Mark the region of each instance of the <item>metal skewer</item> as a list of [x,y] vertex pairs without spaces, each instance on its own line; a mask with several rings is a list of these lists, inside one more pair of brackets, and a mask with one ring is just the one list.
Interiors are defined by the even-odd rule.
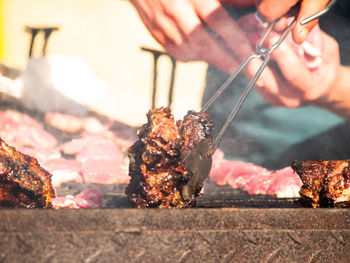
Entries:
[[[248,56],[232,74],[228,78],[203,107],[202,107],[201,112],[206,112],[224,92],[229,87],[232,82],[243,70],[252,59],[259,58],[263,59],[262,63],[244,91],[236,104],[228,116],[223,126],[214,140],[211,146],[209,144],[205,139],[199,142],[186,157],[184,161],[187,170],[192,173],[192,177],[182,189],[182,195],[184,199],[192,199],[197,191],[198,187],[202,186],[204,181],[208,176],[210,172],[212,161],[212,156],[220,144],[226,132],[238,113],[247,97],[270,60],[270,55],[275,49],[279,47],[293,27],[296,22],[296,16],[293,21],[286,28],[278,40],[269,47],[265,47],[264,44],[276,25],[278,20],[266,25],[268,25],[263,35],[258,42],[256,46],[256,53]],[[304,25],[318,18],[327,12],[334,4],[337,0],[331,0],[326,8],[319,12],[299,22]],[[259,23],[266,24],[257,13],[256,14]]]

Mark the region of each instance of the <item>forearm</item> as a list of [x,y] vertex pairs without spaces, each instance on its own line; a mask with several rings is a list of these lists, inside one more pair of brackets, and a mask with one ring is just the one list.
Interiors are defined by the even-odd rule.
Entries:
[[350,120],[350,66],[340,66],[339,73],[329,94],[326,99],[316,103],[316,105],[327,109],[337,114],[338,115]]

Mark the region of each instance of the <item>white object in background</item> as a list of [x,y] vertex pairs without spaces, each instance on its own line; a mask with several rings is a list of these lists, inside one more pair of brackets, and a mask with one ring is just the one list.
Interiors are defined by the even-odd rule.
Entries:
[[89,110],[89,107],[96,105],[105,98],[108,87],[105,83],[95,77],[88,65],[83,59],[79,58],[54,55],[55,56],[51,56],[30,58],[24,72],[14,82],[15,90],[9,93],[20,99],[28,108],[38,110],[43,112],[54,111],[61,111],[74,114],[83,115]]

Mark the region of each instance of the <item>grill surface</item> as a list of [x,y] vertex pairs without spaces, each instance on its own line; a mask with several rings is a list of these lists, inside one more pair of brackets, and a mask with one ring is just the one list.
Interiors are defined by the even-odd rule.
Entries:
[[203,209],[111,209],[89,210],[2,210],[0,214],[0,230],[3,236],[0,240],[0,262],[195,262],[348,262],[350,255],[350,211],[346,209],[312,209],[288,208],[284,209],[274,208],[260,209],[250,208]]
[[[270,196],[253,196],[239,190],[208,184],[204,187],[204,195],[197,199],[197,208],[185,209],[132,209],[124,193],[125,185],[99,185],[72,183],[67,183],[56,189],[58,195],[77,194],[83,190],[93,187],[99,188],[105,195],[103,209],[82,210],[24,209],[1,209],[0,214],[0,231],[2,235],[0,239],[0,262],[154,262],[348,262],[350,257],[350,209],[312,209],[302,208],[296,199],[290,198],[281,199]],[[61,141],[69,140],[70,136],[55,130],[50,130]],[[20,107],[2,104],[2,108],[13,108],[22,111]],[[32,114],[31,115],[40,120],[43,116]]]

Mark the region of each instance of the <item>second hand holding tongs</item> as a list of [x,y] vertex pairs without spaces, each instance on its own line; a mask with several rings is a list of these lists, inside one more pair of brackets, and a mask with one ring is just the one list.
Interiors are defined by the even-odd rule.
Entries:
[[[199,142],[184,159],[186,169],[192,174],[191,179],[183,186],[182,195],[185,200],[192,200],[197,193],[198,189],[201,189],[205,180],[209,175],[212,163],[212,156],[220,144],[227,130],[237,115],[247,97],[270,60],[270,55],[275,49],[279,47],[293,27],[296,21],[296,16],[294,19],[283,32],[279,39],[273,44],[269,48],[264,46],[266,40],[274,29],[278,20],[267,24],[267,27],[263,35],[258,42],[256,46],[256,53],[249,56],[242,62],[235,72],[231,74],[228,78],[203,107],[200,112],[206,112],[230,85],[233,80],[241,73],[250,61],[256,58],[261,58],[263,59],[262,63],[244,91],[236,104],[228,116],[223,126],[210,147],[208,141],[204,139]],[[312,16],[301,21],[300,23],[304,25],[318,18],[329,10],[337,0],[332,0],[326,8]],[[255,14],[260,23],[265,24],[260,17],[258,13]]]

